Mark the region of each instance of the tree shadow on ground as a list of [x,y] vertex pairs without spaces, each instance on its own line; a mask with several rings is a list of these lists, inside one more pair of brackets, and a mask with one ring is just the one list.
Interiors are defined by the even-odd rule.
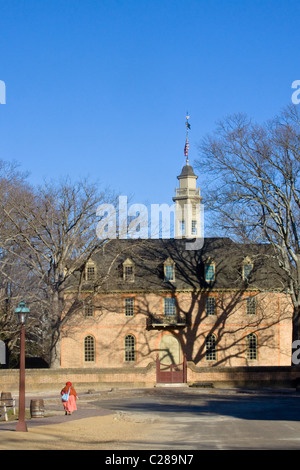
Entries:
[[153,414],[168,418],[185,415],[188,417],[200,417],[229,416],[235,418],[247,420],[293,421],[300,421],[300,404],[299,397],[295,395],[269,394],[264,394],[254,393],[249,394],[237,393],[234,397],[232,394],[220,393],[214,395],[210,394],[189,393],[161,394],[160,393],[142,398],[139,397],[115,401],[107,400],[96,402],[99,406],[113,410],[136,413]]

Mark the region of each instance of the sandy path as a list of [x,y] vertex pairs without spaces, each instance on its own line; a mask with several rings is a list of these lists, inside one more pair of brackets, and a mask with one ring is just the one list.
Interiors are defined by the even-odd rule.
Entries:
[[148,448],[146,442],[155,432],[156,425],[143,422],[136,422],[133,420],[125,420],[115,415],[109,415],[97,417],[88,418],[57,424],[32,427],[28,427],[28,432],[5,431],[1,431],[0,438],[0,450],[92,450],[103,449],[107,450],[130,449],[143,449]]

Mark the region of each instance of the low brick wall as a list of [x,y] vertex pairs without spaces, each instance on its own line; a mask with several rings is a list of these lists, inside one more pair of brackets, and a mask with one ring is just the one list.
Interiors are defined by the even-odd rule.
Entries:
[[187,364],[188,372],[187,370],[188,384],[193,385],[211,383],[217,388],[228,387],[279,387],[288,388],[295,387],[300,384],[300,367],[279,366],[267,367],[260,367],[256,366],[246,367],[210,367],[212,368],[195,366],[193,362],[188,362]]
[[[100,390],[107,386],[124,387],[151,387],[155,385],[156,381],[156,372],[155,363],[153,362],[146,367],[140,368],[80,369],[27,369],[25,375],[25,384],[27,392],[34,392],[53,391],[58,390],[58,394],[65,385],[67,381],[71,381],[79,392],[85,392],[89,390]],[[18,392],[19,388],[19,370],[0,370],[0,392],[7,391],[14,393]]]
[[[97,391],[106,387],[139,388],[156,386],[156,371],[154,362],[143,368],[126,367],[122,368],[98,369],[26,369],[26,392],[60,392],[67,381],[71,381],[79,393],[93,390]],[[288,388],[300,386],[300,367],[236,367],[232,368],[226,367],[196,367],[193,362],[187,362],[187,381],[189,386],[204,386],[212,383],[215,388],[242,387],[279,387]],[[17,394],[19,386],[19,370],[0,369],[0,392],[8,391]]]

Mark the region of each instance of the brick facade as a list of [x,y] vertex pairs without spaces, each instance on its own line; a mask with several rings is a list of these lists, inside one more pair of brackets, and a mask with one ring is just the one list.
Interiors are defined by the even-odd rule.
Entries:
[[[81,367],[85,368],[144,367],[153,362],[161,351],[162,339],[167,335],[171,335],[178,340],[178,351],[176,351],[176,341],[174,341],[173,362],[182,361],[183,354],[198,367],[226,366],[287,366],[291,364],[291,307],[285,294],[270,292],[250,292],[256,302],[256,313],[247,314],[247,299],[250,297],[248,293],[230,292],[201,292],[197,293],[185,292],[175,292],[176,309],[185,319],[185,324],[175,325],[149,323],[149,315],[153,312],[163,317],[164,299],[171,295],[167,292],[142,294],[130,292],[100,295],[94,299],[94,310],[92,316],[85,316],[83,311],[79,311],[63,332],[61,344],[61,368]],[[213,334],[216,342],[214,359],[207,357],[206,337]],[[256,356],[250,358],[247,346],[247,336],[252,333],[256,338]],[[130,334],[134,339],[134,358],[126,358],[126,338]],[[88,336],[93,339],[94,357],[86,356],[86,347],[85,340]],[[215,298],[215,313],[208,315],[205,308],[207,298]],[[126,316],[125,303],[126,298],[134,298],[133,314]],[[172,362],[173,358],[167,357],[166,363]]]

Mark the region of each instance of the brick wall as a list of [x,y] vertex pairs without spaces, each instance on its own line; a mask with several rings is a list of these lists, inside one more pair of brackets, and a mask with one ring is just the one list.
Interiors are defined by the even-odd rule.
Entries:
[[[156,385],[156,375],[155,362],[144,368],[132,368],[128,369],[120,368],[96,369],[33,369],[26,370],[26,393],[48,392],[55,393],[59,396],[61,390],[67,381],[71,381],[79,393],[85,393],[91,390],[99,391],[109,387],[129,388],[133,387],[137,388],[152,387]],[[300,367],[234,367],[230,368],[224,367],[197,367],[191,362],[187,363],[187,379],[188,385],[200,385],[211,383],[217,388],[236,387],[295,387],[300,381]],[[19,385],[19,371],[1,369],[0,374],[0,392],[7,391],[17,394]]]
[[[291,364],[291,343],[292,339],[291,306],[284,294],[266,292],[260,293],[252,292],[257,301],[257,312],[253,315],[246,314],[246,295],[242,295],[237,292],[219,292],[209,293],[216,298],[216,315],[207,316],[205,310],[205,300],[208,294],[204,293],[178,292],[176,296],[178,309],[188,320],[189,324],[182,328],[147,328],[147,320],[150,314],[162,315],[165,293],[155,294],[118,294],[103,296],[95,299],[95,311],[93,316],[85,318],[81,312],[70,321],[63,331],[61,346],[61,368],[82,368],[127,367],[124,357],[124,337],[129,334],[134,335],[136,342],[136,366],[144,367],[154,360],[160,350],[163,334],[173,334],[178,340],[181,352],[187,354],[187,359],[202,367],[212,367],[205,357],[205,338],[210,332],[215,335],[217,343],[217,357],[213,365],[235,367],[252,365],[265,366],[287,366]],[[249,362],[246,352],[246,336],[251,333],[256,333],[258,345],[258,354],[256,359]],[[90,334],[95,340],[95,363],[85,363],[84,354],[84,338]],[[124,297],[133,296],[135,300],[134,315],[130,317],[124,315]]]
[[[134,368],[126,369],[118,368],[94,369],[26,369],[25,384],[27,392],[57,391],[59,396],[60,391],[65,385],[67,381],[71,381],[78,391],[86,392],[90,389],[100,390],[107,386],[126,387],[138,387],[153,386],[156,381],[156,372],[154,363],[144,368]],[[10,391],[17,394],[19,388],[19,370],[12,370],[2,369],[0,372],[0,392],[5,391]]]

